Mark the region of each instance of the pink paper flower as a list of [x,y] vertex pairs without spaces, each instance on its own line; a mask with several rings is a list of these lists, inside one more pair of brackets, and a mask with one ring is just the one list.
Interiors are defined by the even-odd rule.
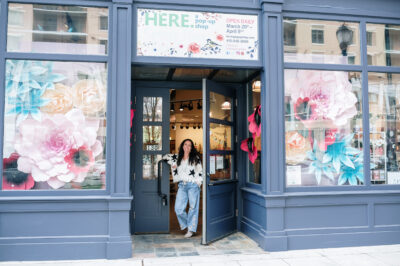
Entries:
[[72,167],[66,159],[70,155],[72,150],[83,147],[86,152],[91,154],[89,158],[96,157],[103,150],[101,142],[96,139],[99,126],[99,119],[86,120],[81,110],[77,109],[73,109],[64,115],[58,114],[51,116],[44,115],[41,121],[31,119],[27,119],[21,122],[18,133],[15,139],[14,147],[20,156],[18,160],[18,170],[26,173],[30,173],[35,181],[47,182],[52,188],[57,189],[69,182],[82,182],[85,178],[87,174],[88,168],[81,168],[86,171],[76,171],[77,169]]
[[248,117],[249,127],[249,131],[257,136],[260,136],[261,134],[261,105],[257,106],[254,112]]
[[77,175],[81,174],[82,173],[87,173],[92,166],[93,166],[94,162],[93,154],[91,150],[84,146],[81,147],[77,149],[71,149],[66,157],[64,158],[68,165],[68,169],[73,173]]
[[254,164],[254,163],[258,156],[257,147],[255,146],[254,139],[251,137],[249,137],[241,142],[241,146],[240,147],[243,151],[248,152],[248,156],[250,161]]
[[347,72],[335,71],[298,70],[295,77],[287,83],[287,90],[290,94],[292,102],[295,104],[300,99],[308,99],[308,103],[312,109],[310,119],[302,120],[306,127],[312,127],[312,121],[329,121],[335,126],[343,126],[347,124],[347,121],[357,114],[357,110],[355,105],[358,101],[355,95],[352,91],[352,85],[348,80],[348,76]]
[[222,34],[218,34],[216,37],[217,40],[219,41],[223,41],[224,40],[224,36]]
[[20,171],[17,168],[17,161],[20,156],[16,153],[12,153],[9,158],[3,158],[3,175],[2,186],[3,190],[28,190],[32,188],[35,184],[33,179],[31,175]]
[[200,46],[196,43],[190,43],[188,47],[188,51],[192,53],[196,54],[200,52]]

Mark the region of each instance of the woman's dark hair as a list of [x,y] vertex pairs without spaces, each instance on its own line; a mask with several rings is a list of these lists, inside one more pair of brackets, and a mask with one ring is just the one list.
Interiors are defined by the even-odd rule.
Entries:
[[190,139],[187,139],[183,140],[179,147],[179,150],[177,164],[179,166],[183,158],[184,154],[183,146],[186,141],[190,141],[191,145],[191,150],[189,154],[189,164],[194,165],[198,165],[196,164],[201,163],[200,155],[196,148],[195,147],[193,141]]

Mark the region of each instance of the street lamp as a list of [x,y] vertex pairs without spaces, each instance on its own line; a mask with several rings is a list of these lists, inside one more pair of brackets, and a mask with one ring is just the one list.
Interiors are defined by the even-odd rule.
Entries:
[[352,43],[353,33],[352,29],[351,31],[343,22],[343,25],[339,27],[337,31],[336,30],[336,35],[339,42],[339,46],[342,51],[342,55],[345,56],[347,56],[347,49],[348,45]]

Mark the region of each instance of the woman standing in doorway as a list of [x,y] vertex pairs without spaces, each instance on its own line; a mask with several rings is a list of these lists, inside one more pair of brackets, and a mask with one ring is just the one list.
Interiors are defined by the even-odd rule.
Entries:
[[[192,139],[185,139],[180,145],[178,155],[174,154],[168,154],[163,157],[171,166],[173,179],[174,183],[178,182],[178,190],[175,203],[175,210],[181,230],[185,230],[187,228],[186,238],[189,238],[196,232],[198,223],[199,204],[200,198],[200,188],[203,181],[202,174],[202,168],[200,155],[194,146]],[[186,207],[189,200],[189,210],[187,214]]]

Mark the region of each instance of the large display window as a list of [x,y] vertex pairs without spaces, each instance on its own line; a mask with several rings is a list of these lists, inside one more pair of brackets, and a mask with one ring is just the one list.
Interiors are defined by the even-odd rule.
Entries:
[[[399,147],[400,139],[398,120],[400,77],[390,66],[398,66],[399,25],[375,24],[361,22],[332,21],[308,19],[284,18],[284,58],[286,68],[284,72],[285,136],[286,175],[286,187],[358,185],[368,186],[382,184],[400,184],[399,161],[400,151]],[[380,73],[379,66],[385,67]]]
[[285,70],[285,136],[286,158],[286,185],[291,186],[306,186],[357,185],[364,184],[362,142],[361,89],[361,82],[360,73],[356,72],[308,70]]
[[[17,190],[106,189],[106,150],[108,63],[106,43],[108,39],[108,8],[72,6],[10,3],[8,9],[7,52],[13,52],[5,61],[4,108],[3,161],[2,190]],[[45,59],[52,53],[58,53],[61,61]],[[68,60],[70,54],[78,54],[82,56],[81,61]],[[104,55],[102,59],[93,62],[92,55]],[[19,53],[18,58],[13,58],[13,53]],[[32,56],[32,53],[40,53],[40,56]]]

